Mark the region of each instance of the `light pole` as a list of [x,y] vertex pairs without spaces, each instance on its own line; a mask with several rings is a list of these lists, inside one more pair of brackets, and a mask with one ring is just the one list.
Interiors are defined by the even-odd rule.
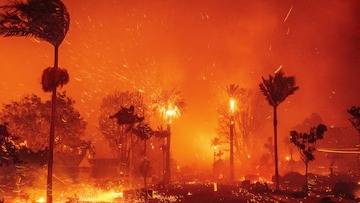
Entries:
[[233,144],[234,140],[234,133],[235,121],[234,116],[236,109],[236,101],[234,98],[230,98],[229,103],[230,121],[230,182],[233,182],[234,180],[234,148]]
[[166,139],[166,163],[165,168],[166,166],[165,173],[165,178],[164,182],[165,184],[169,184],[171,180],[171,163],[170,165],[171,157],[171,153],[170,149],[171,143],[171,126],[169,122],[167,125],[167,131],[168,131]]

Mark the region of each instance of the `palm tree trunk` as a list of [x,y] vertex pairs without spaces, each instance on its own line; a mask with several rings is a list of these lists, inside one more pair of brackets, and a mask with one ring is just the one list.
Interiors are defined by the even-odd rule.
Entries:
[[307,193],[309,188],[308,185],[308,162],[306,162],[305,165],[305,192]]
[[[148,197],[147,182],[147,170],[144,174],[144,182],[145,198],[145,203],[149,202],[148,201]],[[146,160],[147,156],[147,141],[145,138],[144,143],[144,161]]]
[[134,175],[133,172],[134,171],[133,169],[133,165],[134,159],[133,161],[134,156],[133,143],[133,136],[130,132],[129,137],[130,135],[130,139],[129,156],[129,166],[128,170],[130,183],[131,189],[133,185],[134,180],[133,182]]
[[213,155],[213,176],[216,177],[215,175],[215,171],[216,157],[216,151],[214,146]]
[[273,117],[274,135],[274,149],[275,171],[275,177],[276,191],[279,191],[279,180],[278,163],[278,151],[277,134],[277,121],[278,123],[277,118],[277,106],[273,106],[274,110],[273,113],[274,113]]
[[234,118],[235,117],[231,116],[230,121],[230,182],[233,182],[234,180]]
[[[52,203],[53,198],[52,193],[52,186],[53,166],[53,156],[54,146],[55,132],[56,112],[56,104],[57,92],[56,85],[54,89],[52,92],[51,105],[52,103],[51,110],[50,130],[49,141],[49,147],[48,164],[47,185],[47,203]],[[58,46],[54,46],[54,66],[53,68],[57,69],[58,67]]]
[[171,159],[171,153],[170,149],[171,145],[171,131],[170,124],[168,124],[167,127],[168,134],[167,138],[166,155],[166,165],[165,180],[165,184],[169,184],[171,180],[171,167],[170,169],[171,165],[170,161]]
[[162,154],[163,158],[162,156],[162,171],[163,181],[165,184],[166,174],[166,156],[167,158],[166,154],[167,150],[166,152],[166,139],[163,139]]

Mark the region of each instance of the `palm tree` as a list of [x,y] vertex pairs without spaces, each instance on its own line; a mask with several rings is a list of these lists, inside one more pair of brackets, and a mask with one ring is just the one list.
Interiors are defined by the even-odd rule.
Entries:
[[140,139],[145,142],[144,143],[144,158],[140,168],[140,170],[144,178],[145,201],[146,203],[148,200],[147,182],[147,178],[149,171],[150,167],[150,163],[147,157],[147,140],[151,138],[154,134],[154,132],[147,123],[143,122],[145,117],[141,117],[136,114],[135,115],[135,110],[134,106],[130,106],[129,108],[123,107],[115,114],[109,117],[111,118],[115,118],[117,121],[118,125],[123,125],[127,126],[127,131],[130,131]]
[[16,36],[23,37],[35,37],[50,43],[54,48],[54,66],[44,70],[42,77],[42,87],[45,92],[52,92],[52,96],[51,100],[52,104],[52,108],[50,125],[49,148],[48,166],[47,187],[47,202],[52,203],[52,180],[53,154],[55,131],[56,103],[57,91],[57,87],[67,84],[69,80],[69,76],[66,70],[58,67],[58,50],[68,31],[70,23],[70,16],[65,6],[61,0],[28,0],[26,1],[12,1],[7,5],[1,7],[2,11],[0,15],[0,35],[7,37],[12,37]]
[[186,105],[181,92],[175,89],[170,89],[172,90],[167,90],[163,91],[158,95],[156,95],[153,101],[153,109],[159,112],[162,119],[166,122],[167,126],[167,131],[168,131],[166,139],[166,161],[165,166],[166,164],[166,169],[164,175],[164,183],[168,185],[171,181],[171,125],[174,119],[179,117],[184,111]]
[[230,84],[226,89],[226,91],[230,99],[230,112],[229,110],[230,116],[230,126],[229,124],[230,130],[229,142],[230,146],[230,181],[233,181],[234,179],[234,147],[235,121],[234,117],[235,109],[235,103],[236,99],[239,94],[240,90],[239,85],[234,84]]
[[292,95],[295,91],[299,89],[295,82],[295,77],[291,76],[287,77],[281,69],[276,71],[274,76],[270,75],[268,79],[262,78],[262,82],[259,86],[261,91],[264,95],[269,103],[273,108],[273,115],[274,137],[274,148],[275,172],[276,190],[279,191],[279,182],[278,161],[278,157],[277,134],[277,109],[278,105],[282,103],[288,96]]
[[162,173],[164,177],[163,178],[165,181],[165,173],[167,168],[166,167],[167,151],[168,151],[165,143],[166,139],[170,136],[170,131],[169,133],[168,129],[164,129],[163,126],[159,126],[154,132],[153,136],[159,139],[163,140],[163,144],[161,145],[162,157],[163,168],[162,169]]
[[[126,160],[127,168],[129,175],[132,171],[133,153],[133,134],[128,132],[130,132],[134,129],[135,125],[139,123],[144,121],[144,117],[141,117],[136,114],[135,110],[136,110],[134,105],[132,105],[127,108],[128,107],[121,106],[119,111],[115,114],[109,117],[111,119],[116,119],[118,125],[122,127],[122,133],[126,134],[128,135],[130,139],[129,144],[126,139],[125,141],[121,141],[121,143],[128,143],[130,147],[126,147],[125,154],[126,152]],[[125,151],[121,151],[122,154]]]

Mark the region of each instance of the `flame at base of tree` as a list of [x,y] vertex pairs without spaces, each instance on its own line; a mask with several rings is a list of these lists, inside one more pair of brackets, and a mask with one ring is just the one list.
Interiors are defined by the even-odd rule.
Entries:
[[[116,187],[109,189],[105,189],[94,186],[90,184],[73,184],[70,186],[56,189],[56,185],[55,187],[56,191],[54,193],[54,203],[63,203],[86,202],[101,202],[105,203],[122,202],[123,198],[124,198],[123,187]],[[21,197],[18,197],[5,199],[5,201],[20,203],[27,203],[29,202],[42,203],[46,202],[45,196],[45,190],[31,188],[23,192],[26,194]]]

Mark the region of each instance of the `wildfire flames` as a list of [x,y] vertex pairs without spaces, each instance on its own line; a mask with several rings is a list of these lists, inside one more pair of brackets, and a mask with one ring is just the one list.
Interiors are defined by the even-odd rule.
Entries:
[[[60,195],[56,195],[54,202],[58,203],[71,202],[104,202],[102,203],[111,202],[117,202],[123,200],[124,196],[122,189],[112,189],[106,190],[100,189],[90,185],[83,185],[83,184],[76,187],[72,187],[65,189],[65,187]],[[9,201],[17,203],[46,203],[46,198],[44,190],[31,189],[27,192],[28,196],[22,198],[18,198],[12,201],[8,200]]]
[[294,195],[300,201],[322,200],[360,197],[360,95],[358,91],[360,84],[360,39],[360,1],[191,1],[151,1],[23,0],[0,0],[0,68],[0,105],[0,202],[30,203],[127,202],[128,198],[164,202],[206,202],[205,198],[214,198],[214,202],[248,202],[291,202]]
[[174,118],[178,118],[180,115],[181,114],[179,108],[176,106],[172,104],[170,104],[167,106],[161,107],[159,111],[160,111],[160,113],[165,120],[169,122],[167,123],[172,123],[172,122]]
[[231,113],[233,114],[236,110],[236,100],[234,98],[230,98],[229,104],[230,112]]

